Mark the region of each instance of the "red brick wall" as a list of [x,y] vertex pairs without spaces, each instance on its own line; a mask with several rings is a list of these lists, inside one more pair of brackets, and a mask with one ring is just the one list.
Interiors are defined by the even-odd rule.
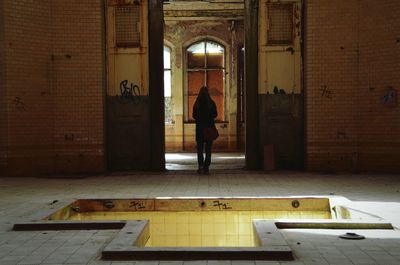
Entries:
[[24,0],[16,1],[6,0],[4,4],[5,17],[6,59],[7,69],[6,78],[7,121],[1,122],[8,124],[8,133],[6,141],[6,148],[8,152],[7,169],[9,175],[21,175],[42,173],[100,171],[104,170],[103,129],[103,106],[104,74],[102,16],[102,1],[32,1]]
[[339,0],[335,1],[321,0],[308,0],[306,19],[305,89],[306,93],[306,133],[307,165],[309,170],[344,171],[360,171],[400,172],[400,106],[388,106],[381,101],[384,93],[390,86],[397,90],[400,88],[400,80],[398,75],[400,68],[400,45],[395,39],[399,37],[400,27],[400,2],[396,0],[374,1]]

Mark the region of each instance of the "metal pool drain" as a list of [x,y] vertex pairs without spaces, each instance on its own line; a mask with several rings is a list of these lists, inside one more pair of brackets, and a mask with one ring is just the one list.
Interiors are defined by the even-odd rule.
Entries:
[[349,232],[345,234],[339,236],[340,238],[345,239],[358,240],[365,239],[365,237],[361,235],[355,233],[351,233]]

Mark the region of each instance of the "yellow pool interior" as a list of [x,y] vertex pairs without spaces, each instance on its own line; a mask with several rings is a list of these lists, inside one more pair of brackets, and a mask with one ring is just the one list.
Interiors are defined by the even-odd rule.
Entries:
[[112,230],[107,236],[108,242],[101,252],[101,259],[106,260],[233,260],[294,260],[294,254],[291,246],[281,231],[283,229],[393,229],[392,225],[380,217],[360,210],[344,197],[336,196],[290,196],[286,197],[188,197],[126,198],[86,198],[55,201],[47,205],[39,212],[33,214],[28,222],[14,223],[13,231]]
[[67,220],[84,221],[115,220],[149,220],[150,237],[145,246],[146,247],[255,247],[254,233],[252,224],[252,220],[259,219],[331,219],[331,212],[329,210],[303,210],[261,211],[254,210],[248,211],[244,210],[232,211],[143,211],[130,212],[122,211],[98,211],[75,213],[71,213]]

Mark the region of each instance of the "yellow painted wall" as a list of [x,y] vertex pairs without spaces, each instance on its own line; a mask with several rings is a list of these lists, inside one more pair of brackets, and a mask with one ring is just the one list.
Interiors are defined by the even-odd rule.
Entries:
[[[286,94],[297,93],[301,93],[301,48],[300,43],[301,39],[300,28],[301,4],[301,0],[281,1],[260,0],[259,3],[259,94],[273,93],[274,86],[285,90]],[[267,14],[268,9],[267,4],[272,2],[287,3],[293,3],[295,12],[294,29],[295,30],[293,45],[267,45],[268,30],[269,26]],[[293,48],[293,54],[291,51]]]
[[148,82],[149,78],[148,67],[148,23],[144,23],[148,20],[148,0],[140,1],[140,13],[141,19],[140,26],[140,47],[132,47],[124,48],[116,47],[115,24],[115,8],[118,1],[112,0],[108,0],[107,13],[107,45],[108,65],[107,69],[108,75],[108,82],[107,95],[112,96],[120,95],[120,82],[127,79],[129,84],[137,85],[140,90],[140,95],[144,96],[148,95]]

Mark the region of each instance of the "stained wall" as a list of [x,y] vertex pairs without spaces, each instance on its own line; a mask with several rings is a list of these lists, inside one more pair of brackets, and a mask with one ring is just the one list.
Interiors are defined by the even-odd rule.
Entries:
[[4,16],[2,16],[5,42],[2,52],[7,71],[3,75],[5,88],[1,89],[2,97],[1,130],[8,130],[1,132],[2,158],[5,150],[7,159],[6,170],[7,175],[28,175],[42,173],[63,172],[102,171],[104,167],[102,159],[104,154],[103,143],[103,95],[104,62],[102,23],[102,1],[71,1],[65,2],[20,0],[22,1],[2,1]]
[[4,35],[5,41],[4,54],[4,61],[7,69],[4,76],[5,86],[3,97],[6,116],[3,121],[7,130],[4,143],[7,154],[7,174],[22,174],[26,172],[38,170],[51,171],[52,163],[52,139],[54,114],[51,108],[53,104],[52,89],[50,81],[51,69],[51,50],[49,25],[51,8],[50,1],[43,1],[39,3],[30,1],[3,1],[4,15]]
[[[107,166],[110,171],[132,170],[149,170],[151,166],[152,153],[151,146],[151,122],[149,87],[149,54],[148,31],[148,1],[142,1],[139,3],[132,2],[128,5],[122,1],[108,0],[106,10],[107,15],[106,19],[107,29],[106,37],[107,45],[107,88],[106,99],[107,119],[106,123],[107,131],[107,136],[105,140],[107,143]],[[136,31],[138,38],[136,43],[126,46],[123,45],[119,46],[117,40],[123,30],[129,28],[132,22],[125,22],[124,26],[117,27],[117,21],[121,21],[121,14],[117,10],[125,10],[127,7],[133,14],[137,15]]]
[[74,0],[72,1],[53,1],[51,15],[52,15],[51,32],[52,53],[53,57],[52,64],[53,70],[51,78],[53,89],[54,104],[53,108],[55,117],[53,138],[54,144],[54,163],[56,172],[86,172],[101,171],[105,170],[104,145],[104,126],[105,60],[105,45],[103,1],[99,0],[93,1],[86,1]]
[[[105,170],[105,83],[105,62],[103,1],[51,1],[5,0],[0,3],[0,172],[9,175],[23,175],[58,172],[97,172]],[[373,1],[349,1],[307,0],[305,12],[304,53],[304,75],[305,111],[304,120],[306,169],[318,171],[364,171],[399,172],[400,156],[400,119],[398,101],[400,58],[400,4],[397,0]],[[176,43],[171,32],[181,26],[168,22],[166,26],[166,40],[172,43],[177,60],[175,67],[180,71],[178,59],[182,60],[182,44],[188,42],[196,34],[215,35],[230,44],[230,35],[222,36],[230,24],[215,24],[201,32],[182,27],[179,32],[182,43]],[[176,126],[166,139],[174,133],[181,137],[176,130],[184,131],[183,112],[176,111]],[[236,127],[230,121],[226,140],[232,132],[236,132]],[[178,75],[177,87],[183,86],[183,77]],[[236,114],[233,107],[228,114],[231,121]],[[178,139],[173,139],[178,147],[183,147],[183,142]],[[190,138],[194,136],[193,129],[186,128]],[[229,100],[235,101],[234,90],[230,92]],[[236,85],[232,76],[230,90]],[[262,118],[259,126],[268,126]],[[179,111],[184,108],[177,104]]]
[[347,1],[308,0],[306,4],[305,67],[306,115],[306,144],[307,166],[308,170],[339,171],[365,171],[398,172],[400,161],[400,111],[397,98],[400,85],[398,74],[400,67],[400,42],[399,38],[400,26],[400,2],[395,0],[379,1]]
[[[264,162],[271,160],[270,164],[274,164],[273,168],[280,169],[304,169],[304,109],[303,105],[304,89],[301,79],[302,63],[301,59],[302,53],[301,49],[302,27],[302,12],[301,1],[275,1],[259,0],[258,23],[258,92],[259,146],[260,168],[264,168]],[[286,40],[276,32],[289,32],[290,36],[286,36]]]

